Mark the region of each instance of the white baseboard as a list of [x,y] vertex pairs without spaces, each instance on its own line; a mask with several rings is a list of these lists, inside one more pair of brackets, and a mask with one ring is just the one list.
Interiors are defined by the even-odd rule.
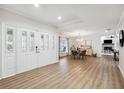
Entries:
[[118,66],[123,77],[124,79],[124,73],[119,64]]
[[3,75],[1,79],[7,78],[12,76],[17,75],[15,73],[10,75],[4,75],[6,76]]

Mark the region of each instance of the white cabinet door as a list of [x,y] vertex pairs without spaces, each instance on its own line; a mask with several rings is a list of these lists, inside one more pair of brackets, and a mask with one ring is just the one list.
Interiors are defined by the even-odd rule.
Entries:
[[6,25],[5,26],[5,30],[3,30],[3,35],[2,33],[3,37],[3,42],[4,40],[3,45],[3,50],[4,54],[3,52],[4,56],[3,54],[4,61],[2,63],[3,68],[2,69],[2,77],[6,77],[11,76],[16,74],[16,28],[12,26]]

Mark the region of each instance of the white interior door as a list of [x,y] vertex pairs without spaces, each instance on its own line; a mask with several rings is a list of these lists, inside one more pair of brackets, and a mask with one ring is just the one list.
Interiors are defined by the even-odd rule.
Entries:
[[48,61],[45,61],[50,59],[46,58],[47,57],[48,57],[47,53],[48,49],[47,51],[47,46],[45,45],[46,41],[46,36],[45,38],[46,35],[44,33],[40,32],[38,32],[36,37],[37,39],[36,38],[37,42],[38,50],[37,56],[38,62],[38,67],[39,67],[43,66],[47,64],[46,62]]
[[55,38],[54,35],[50,35],[45,33],[32,30],[28,29],[18,28],[15,27],[10,25],[7,25],[2,27],[5,28],[2,32],[2,51],[2,77],[8,77],[16,74],[19,73],[23,72],[28,71],[35,68],[44,66],[50,64],[54,63],[56,59],[56,55],[53,54],[56,52],[55,42]]
[[29,60],[28,61],[30,65],[29,64],[29,69],[33,69],[38,67],[37,55],[39,52],[38,48],[37,47],[37,33],[39,32],[35,31],[29,31],[29,57],[28,55],[29,59],[28,57]]
[[56,40],[55,42],[56,38],[54,34],[51,34],[40,32],[38,33],[37,34],[37,45],[40,52],[36,55],[38,55],[38,65],[39,67],[54,63],[56,62],[56,57],[55,52],[57,55],[58,50],[56,53]]
[[36,31],[31,30],[27,29],[21,29],[23,28],[19,29],[18,34],[18,56],[17,60],[18,59],[17,63],[18,73],[26,71],[33,69],[37,67],[37,62],[36,47],[35,49],[36,45]]
[[5,77],[11,76],[16,74],[16,28],[12,26],[6,25],[5,26],[5,31],[4,29],[2,36],[3,34],[3,48],[4,46],[3,51],[4,53],[3,54],[4,58],[3,56],[4,60],[2,64],[2,68],[3,66],[2,71],[2,75],[3,79]]

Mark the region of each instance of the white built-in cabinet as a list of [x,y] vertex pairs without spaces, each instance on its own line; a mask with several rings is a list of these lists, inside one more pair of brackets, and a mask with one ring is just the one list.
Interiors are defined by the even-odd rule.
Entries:
[[50,64],[55,63],[58,58],[57,51],[58,53],[57,45],[58,41],[57,41],[58,39],[56,34],[52,34],[46,33],[36,30],[19,27],[12,25],[6,24],[2,24],[2,30],[1,28],[2,34],[2,65],[1,78],[5,78],[10,76],[15,75],[19,73],[33,69],[44,66]]

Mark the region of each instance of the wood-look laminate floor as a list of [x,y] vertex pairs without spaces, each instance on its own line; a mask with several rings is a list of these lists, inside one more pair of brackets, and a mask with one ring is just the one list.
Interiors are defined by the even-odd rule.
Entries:
[[110,57],[104,57],[106,56],[99,58],[89,57],[88,56],[87,61],[84,62],[83,60],[76,60],[69,58],[65,58],[61,59],[59,63],[54,64],[43,67],[26,72],[20,74],[4,79],[0,80],[0,88],[12,88],[16,89],[20,88],[22,89],[27,88],[34,89],[55,88],[53,89],[59,88],[63,89],[68,88],[77,88],[75,89],[82,88],[124,88],[124,80],[117,66],[118,65],[114,63],[112,58]]

